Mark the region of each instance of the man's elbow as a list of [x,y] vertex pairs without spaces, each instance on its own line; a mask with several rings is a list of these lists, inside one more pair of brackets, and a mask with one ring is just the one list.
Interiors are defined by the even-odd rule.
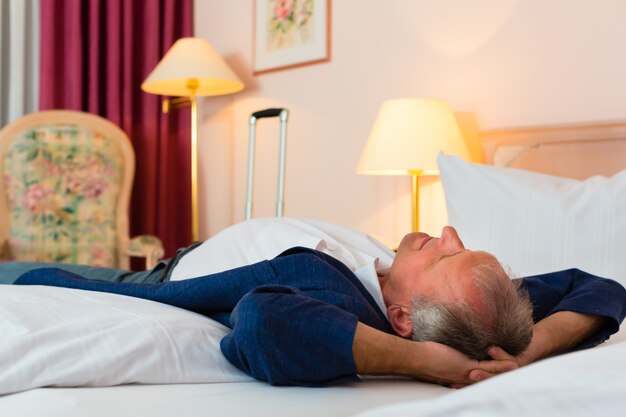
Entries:
[[[305,296],[298,289],[282,286],[264,286],[253,290],[241,299],[231,315],[232,332],[221,341],[221,349],[226,358],[237,367],[255,378],[277,385],[321,386],[339,382],[357,380],[351,353],[352,336],[344,336],[350,343],[343,343],[329,328],[337,325],[338,319],[327,310],[336,308]],[[344,331],[344,327],[340,327],[342,334],[350,332]]]

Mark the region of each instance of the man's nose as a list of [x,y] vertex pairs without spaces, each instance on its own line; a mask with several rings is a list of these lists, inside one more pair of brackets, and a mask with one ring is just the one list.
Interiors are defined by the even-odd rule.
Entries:
[[460,249],[464,249],[464,246],[458,235],[456,231],[453,227],[449,226],[445,226],[442,231],[441,238],[441,243],[443,246]]

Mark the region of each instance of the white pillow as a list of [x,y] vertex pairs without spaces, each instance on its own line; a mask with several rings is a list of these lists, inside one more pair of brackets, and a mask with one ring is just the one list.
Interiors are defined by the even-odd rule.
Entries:
[[77,386],[108,386],[132,383],[187,383],[249,381],[253,379],[230,364],[221,354],[219,342],[230,330],[207,317],[167,305],[140,299],[112,294],[53,287],[1,285],[0,293],[0,395],[46,386],[70,387]]
[[389,268],[393,260],[393,252],[371,236],[356,230],[319,220],[283,217],[275,218],[256,218],[233,225],[216,234],[182,257],[174,268],[170,277],[171,282],[221,272],[275,257],[291,247],[300,246],[318,250],[339,260],[354,272],[367,264],[374,264],[381,269]]
[[614,279],[626,285],[626,170],[609,178],[596,176],[583,181],[540,174],[514,169],[468,163],[457,157],[440,154],[438,161],[448,210],[449,224],[455,227],[468,249],[484,250],[492,253],[504,264],[509,266],[517,276],[525,276],[575,267],[597,275]]

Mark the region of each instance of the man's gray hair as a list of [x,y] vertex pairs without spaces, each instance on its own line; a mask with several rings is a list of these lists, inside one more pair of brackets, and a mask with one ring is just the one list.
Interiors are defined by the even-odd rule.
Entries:
[[482,360],[489,358],[486,352],[489,347],[495,345],[500,347],[513,356],[522,353],[529,344],[532,337],[532,305],[526,292],[520,289],[519,282],[511,281],[508,275],[494,259],[494,263],[485,263],[475,266],[471,270],[481,301],[472,307],[466,303],[438,303],[419,296],[413,297],[412,308],[413,340],[438,342],[454,348],[474,359]]

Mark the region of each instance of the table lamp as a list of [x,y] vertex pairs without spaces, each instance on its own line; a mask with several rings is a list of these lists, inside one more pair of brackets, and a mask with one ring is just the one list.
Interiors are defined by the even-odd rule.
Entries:
[[172,96],[183,96],[176,99],[163,101],[163,111],[168,112],[170,108],[191,107],[191,186],[192,208],[192,237],[194,241],[198,241],[198,164],[197,149],[198,131],[197,96],[209,96],[231,94],[243,89],[244,85],[213,48],[208,41],[198,38],[182,38],[177,40],[141,85],[142,90],[149,93]]
[[419,231],[419,176],[424,175],[438,175],[436,158],[439,151],[469,159],[469,153],[451,109],[445,101],[429,99],[396,99],[386,101],[382,104],[357,167],[357,173],[362,174],[393,175],[412,175],[412,231]]

